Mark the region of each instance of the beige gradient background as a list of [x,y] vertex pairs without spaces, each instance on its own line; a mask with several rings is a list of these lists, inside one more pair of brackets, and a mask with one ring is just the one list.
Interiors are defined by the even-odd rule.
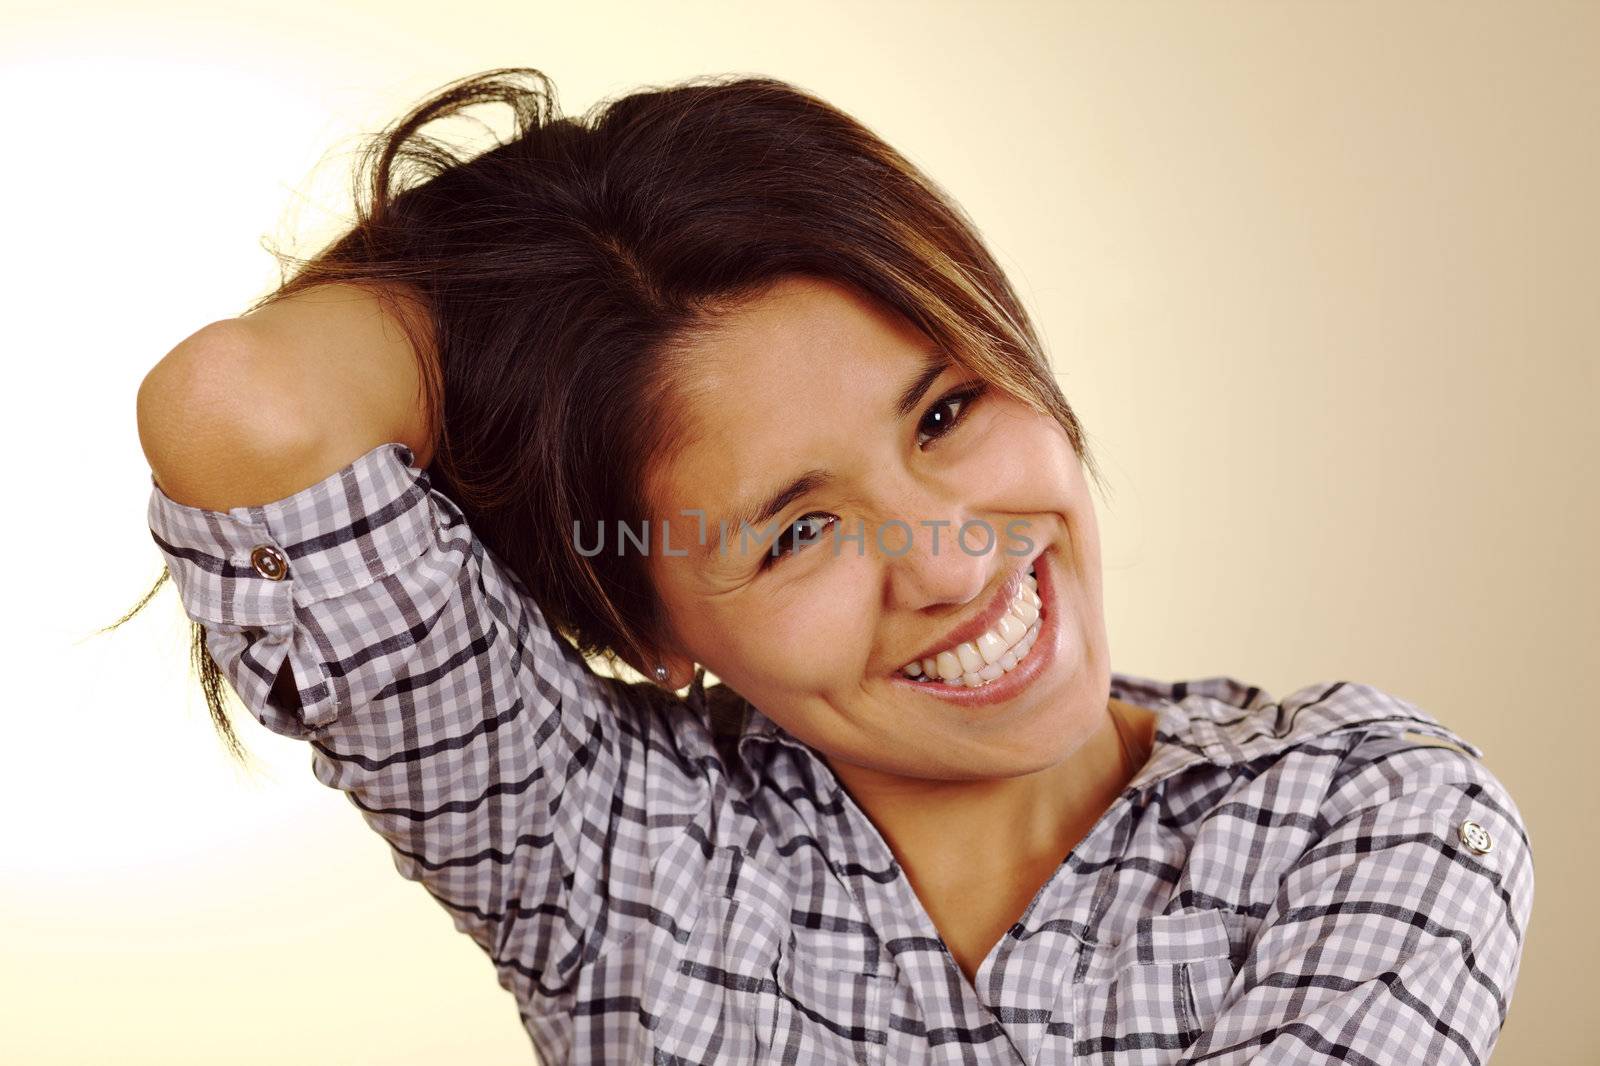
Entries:
[[788,78],[853,112],[922,165],[970,211],[1033,310],[1115,490],[1101,502],[1108,621],[1116,669],[1165,678],[1232,674],[1281,695],[1318,679],[1360,679],[1413,700],[1478,743],[1527,816],[1538,887],[1523,970],[1496,1064],[1572,1064],[1600,1061],[1591,1002],[1596,951],[1595,649],[1600,299],[1600,4],[1574,4],[561,3],[12,3],[0,5],[6,381],[0,400],[10,490],[0,550],[7,588],[0,792],[0,1060],[9,1063],[522,1063],[531,1057],[513,1002],[480,952],[421,889],[395,875],[386,848],[344,798],[312,780],[306,748],[241,722],[260,772],[236,772],[212,736],[184,657],[186,628],[171,589],[115,635],[92,637],[147,590],[162,564],[143,524],[149,482],[134,426],[134,389],[151,364],[200,324],[235,314],[275,279],[264,236],[305,251],[339,221],[354,140],[451,78],[502,64],[542,67],[575,113],[601,97],[698,73],[753,71]]

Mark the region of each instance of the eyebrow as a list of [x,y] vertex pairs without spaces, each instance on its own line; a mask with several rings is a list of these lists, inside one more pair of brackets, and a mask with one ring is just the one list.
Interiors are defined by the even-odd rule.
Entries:
[[[717,535],[712,535],[709,530],[697,554],[708,556],[715,554],[718,537],[724,527],[731,542],[738,543],[739,530],[747,525],[756,534],[761,534],[763,526],[795,501],[831,483],[835,479],[831,472],[815,468],[806,471],[766,497],[755,509],[735,507],[733,520],[724,520],[726,526],[719,524]],[[895,421],[902,420],[914,411],[937,379],[953,364],[943,352],[934,352],[927,357],[901,391],[894,409]]]

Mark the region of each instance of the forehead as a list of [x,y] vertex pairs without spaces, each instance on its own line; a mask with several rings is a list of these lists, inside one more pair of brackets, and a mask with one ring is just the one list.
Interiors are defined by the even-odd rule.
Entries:
[[768,486],[775,477],[810,466],[830,466],[850,453],[850,443],[869,423],[886,419],[907,372],[924,363],[936,349],[933,342],[903,318],[846,285],[823,279],[790,277],[717,319],[712,330],[688,345],[674,371],[674,393],[683,405],[681,447],[651,472],[651,497],[662,513],[671,514],[682,508],[701,508],[716,516],[728,503]]

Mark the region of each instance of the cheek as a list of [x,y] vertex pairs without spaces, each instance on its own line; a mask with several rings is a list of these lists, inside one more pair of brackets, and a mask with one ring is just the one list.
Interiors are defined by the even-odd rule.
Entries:
[[1041,415],[1018,403],[1010,402],[994,413],[978,448],[972,450],[963,466],[970,483],[993,497],[987,501],[1007,510],[1046,513],[1070,508],[1077,500],[1082,482],[1079,463],[1064,430],[1049,416]]
[[[804,688],[822,688],[840,677],[858,677],[869,655],[872,626],[872,582],[863,574],[854,573],[854,549],[846,544],[838,556],[806,561],[817,568],[805,581],[796,581],[792,595],[780,595],[753,615],[728,620],[728,647],[739,659],[742,666],[789,685]],[[829,543],[819,543],[807,551],[832,553]]]

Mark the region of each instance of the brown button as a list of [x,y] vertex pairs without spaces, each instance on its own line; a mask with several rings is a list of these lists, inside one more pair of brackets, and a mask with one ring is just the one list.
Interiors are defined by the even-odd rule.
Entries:
[[255,546],[251,553],[251,564],[258,574],[270,580],[282,580],[288,573],[288,562],[279,549],[269,544]]

